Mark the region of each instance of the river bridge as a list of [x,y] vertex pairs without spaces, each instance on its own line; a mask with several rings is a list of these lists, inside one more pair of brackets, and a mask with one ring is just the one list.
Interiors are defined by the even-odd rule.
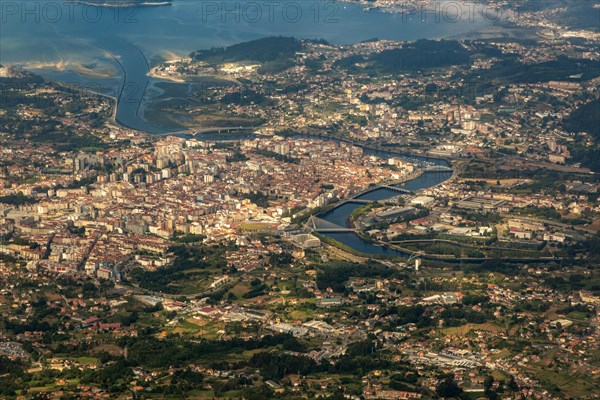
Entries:
[[434,165],[432,166],[428,166],[424,168],[424,171],[427,172],[453,172],[454,170],[452,167],[440,165]]
[[341,205],[349,203],[366,204],[372,203],[374,201],[361,199],[357,199],[351,198],[353,199],[349,199],[342,202],[339,204]]
[[202,134],[217,133],[215,134],[226,133],[242,132],[251,131],[255,131],[257,127],[249,127],[240,126],[236,127],[210,127],[199,129],[195,129],[191,136],[195,136],[197,135]]
[[343,227],[320,218],[315,216],[312,216],[307,220],[306,225],[307,227],[312,230],[319,233],[335,233],[342,232],[340,233],[349,232],[355,232],[352,229]]
[[377,188],[382,188],[394,191],[396,191],[403,194],[413,194],[415,193],[411,190],[406,189],[395,186],[389,185],[382,185]]
[[354,194],[352,198],[347,200],[346,202],[353,202],[364,203],[373,202],[373,200],[364,201],[364,199],[360,199],[360,197],[366,194],[383,188],[395,191],[401,194],[412,195],[415,193],[414,191],[397,186],[405,183],[409,180],[418,178],[421,174],[420,173],[408,177],[403,180],[395,181],[385,181],[375,186],[371,186],[366,188],[358,193]]
[[213,127],[209,127],[190,129],[178,131],[166,132],[154,134],[160,136],[187,136],[196,137],[197,135],[208,134],[237,133],[235,132],[253,132],[258,128],[254,127],[249,127],[239,126],[235,127],[227,126],[217,126]]

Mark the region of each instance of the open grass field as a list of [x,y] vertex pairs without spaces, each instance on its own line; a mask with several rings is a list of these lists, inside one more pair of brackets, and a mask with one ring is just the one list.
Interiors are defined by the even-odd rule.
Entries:
[[245,284],[241,283],[237,283],[230,291],[232,293],[239,299],[246,293],[250,290],[249,286]]
[[[207,289],[212,281],[208,276],[206,278],[194,279],[183,280],[179,280],[170,284],[168,285],[177,288],[177,293],[185,295],[194,294],[201,292]],[[186,271],[187,275],[191,273],[191,271]]]
[[106,352],[112,355],[116,355],[119,356],[123,353],[121,348],[117,346],[112,344],[104,343],[105,344],[101,344],[94,347],[91,352],[94,354],[98,354],[104,352]]
[[98,359],[94,357],[80,357],[76,359],[79,363],[86,365],[94,365],[98,364]]
[[497,183],[500,182],[500,187],[511,187],[517,184],[528,183],[532,181],[528,179],[494,179],[472,178],[461,178],[460,181],[463,182],[479,182],[484,181],[487,185],[492,186],[498,186]]
[[48,301],[59,301],[63,298],[60,295],[60,294],[50,291],[46,291],[45,290],[44,295]]
[[294,310],[289,312],[289,318],[293,320],[296,320],[305,321],[311,318],[314,314],[314,312],[310,312],[309,310]]
[[[187,394],[188,398],[188,399],[195,400],[200,400],[213,399],[214,395],[212,391],[193,390]],[[171,398],[177,398],[175,395]],[[160,398],[164,398],[166,397],[162,397]]]
[[270,225],[266,223],[254,222],[245,222],[240,225],[240,228],[244,231],[259,231],[269,229]]
[[507,349],[503,349],[493,354],[492,359],[497,360],[503,358],[509,357],[511,355],[511,351]]
[[549,389],[551,393],[555,393],[554,388],[558,388],[560,393],[567,398],[586,398],[594,394],[597,394],[600,389],[600,384],[592,379],[592,377],[579,368],[575,368],[560,370],[547,369],[539,365],[532,365],[526,368],[526,370],[536,375],[542,384]]
[[443,333],[450,336],[463,336],[472,330],[486,331],[496,333],[496,334],[504,332],[504,329],[495,324],[489,323],[477,324],[469,323],[459,327],[451,327],[442,329]]
[[190,318],[190,319],[183,321],[178,322],[172,332],[173,333],[192,334],[196,334],[200,333],[202,329],[202,325],[200,325],[196,319]]
[[66,386],[75,386],[80,383],[78,379],[70,379],[68,380],[62,380],[55,383],[42,386],[29,388],[28,391],[30,393],[38,393],[43,392],[50,393],[55,392],[61,390],[61,387]]

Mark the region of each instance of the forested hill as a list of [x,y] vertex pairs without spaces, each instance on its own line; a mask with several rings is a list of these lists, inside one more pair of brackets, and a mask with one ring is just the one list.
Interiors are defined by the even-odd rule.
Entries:
[[297,52],[302,50],[303,46],[301,42],[295,38],[278,36],[279,37],[267,37],[237,44],[223,48],[213,48],[209,50],[202,50],[196,51],[191,54],[191,58],[197,61],[204,61],[210,63],[235,62],[242,61],[254,61],[264,63],[293,57]]
[[453,65],[463,65],[469,63],[470,59],[470,54],[468,50],[458,42],[453,40],[420,40],[406,45],[401,48],[386,50],[372,56],[370,60],[374,62],[375,66],[388,72],[395,72],[398,70],[409,70],[431,68],[445,67]]
[[597,123],[600,119],[600,99],[596,99],[579,107],[568,116],[564,121],[564,127],[567,131],[576,132],[585,132],[591,135],[594,141],[594,145],[590,147],[583,146],[576,141],[570,148],[573,157],[581,162],[581,164],[596,172],[600,172],[600,124]]
[[337,66],[356,72],[362,72],[363,68],[357,68],[357,65],[361,64],[365,66],[365,70],[375,73],[395,73],[417,71],[425,69],[448,67],[454,65],[464,65],[470,63],[471,52],[459,42],[454,40],[429,40],[423,39],[410,43],[406,43],[402,48],[387,49],[369,56],[357,55],[353,55],[342,59],[336,62]]
[[598,142],[600,142],[600,124],[597,122],[600,121],[600,99],[596,99],[577,108],[570,116],[565,119],[565,127],[568,131],[575,132],[587,132]]

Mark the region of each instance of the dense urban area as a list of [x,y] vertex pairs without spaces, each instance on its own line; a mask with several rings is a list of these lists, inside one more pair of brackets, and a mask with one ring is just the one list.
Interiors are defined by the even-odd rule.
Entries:
[[[0,399],[146,398],[249,399],[600,399],[600,313],[600,32],[583,17],[575,27],[571,8],[519,9],[523,2],[490,2],[486,4],[509,15],[503,23],[525,32],[522,37],[398,42],[375,39],[350,45],[274,36],[222,48],[193,51],[187,58],[156,64],[150,72],[160,89],[147,94],[142,116],[150,123],[171,128],[172,134],[147,134],[117,123],[115,99],[71,85],[49,81],[16,66],[0,67]],[[361,0],[361,4],[395,12],[406,3]],[[592,16],[600,13],[594,2],[583,2]]]

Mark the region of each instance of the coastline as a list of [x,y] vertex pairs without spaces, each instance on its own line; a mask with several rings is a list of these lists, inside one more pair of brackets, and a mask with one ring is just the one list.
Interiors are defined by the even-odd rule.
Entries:
[[159,80],[171,82],[175,83],[188,84],[201,83],[205,81],[224,81],[239,85],[240,83],[237,78],[225,75],[163,75],[156,73],[161,67],[164,63],[150,68],[147,74],[146,74],[149,78]]
[[149,7],[169,5],[173,5],[171,0],[157,1],[158,2],[146,1],[142,2],[130,1],[119,3],[104,3],[87,0],[65,0],[65,3],[78,4],[94,7],[117,8],[122,8],[142,6]]
[[84,64],[78,63],[60,61],[54,63],[48,62],[44,63],[40,62],[31,64],[24,64],[24,68],[31,71],[48,70],[52,70],[58,72],[71,72],[91,78],[98,79],[109,79],[117,77],[117,71],[113,68],[109,66],[102,66],[102,68],[87,68]]
[[158,74],[157,72],[160,67],[160,64],[159,66],[155,66],[151,68],[150,69],[146,75],[151,79],[155,79],[167,81],[175,83],[187,83],[187,81],[180,77],[176,76],[168,76]]

